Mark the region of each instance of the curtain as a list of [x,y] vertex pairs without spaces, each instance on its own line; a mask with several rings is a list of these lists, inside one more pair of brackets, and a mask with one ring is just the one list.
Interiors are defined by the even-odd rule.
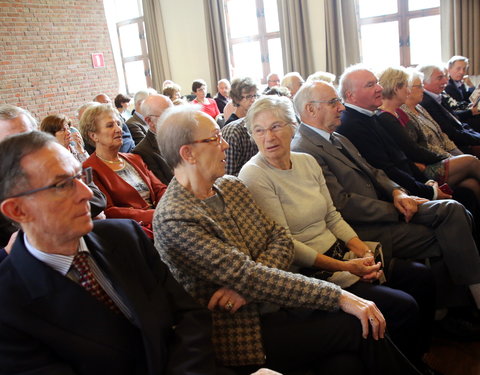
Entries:
[[280,24],[280,31],[282,48],[284,71],[285,73],[294,71],[298,72],[305,78],[312,73],[314,69],[311,48],[312,45],[308,22],[308,15],[307,2],[302,0],[277,0],[278,11]]
[[360,62],[359,34],[355,6],[355,0],[325,0],[326,41],[326,70],[338,76],[340,76],[347,67]]
[[164,29],[163,20],[161,12],[160,0],[142,0],[143,4],[144,18],[148,49],[152,78],[152,87],[161,93],[163,82],[167,79],[171,79],[171,74]]
[[219,80],[225,78],[230,80],[229,59],[229,53],[227,39],[226,40],[227,33],[224,12],[224,0],[204,0],[207,33],[208,43],[210,75],[212,80],[211,85],[212,89],[216,87]]
[[480,1],[476,0],[441,0],[441,20],[442,46],[442,58],[446,61],[454,55],[461,55],[469,58],[469,74],[474,75],[480,75]]

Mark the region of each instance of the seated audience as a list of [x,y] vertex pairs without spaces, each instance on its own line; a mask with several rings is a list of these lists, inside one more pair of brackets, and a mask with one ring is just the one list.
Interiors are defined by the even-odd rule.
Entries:
[[152,94],[144,100],[141,106],[142,113],[145,113],[145,120],[149,126],[149,130],[146,136],[135,148],[133,153],[140,155],[147,166],[159,180],[168,185],[173,176],[173,172],[164,159],[160,152],[156,138],[156,123],[166,109],[173,105],[170,99],[165,96],[157,94]]
[[318,71],[308,76],[307,81],[307,82],[316,81],[323,81],[329,83],[334,84],[336,77],[334,74],[328,72]]
[[281,82],[281,86],[287,87],[289,90],[293,99],[294,96],[303,84],[304,82],[303,78],[301,76],[298,72],[291,72],[286,74],[283,78]]
[[480,133],[476,131],[461,119],[457,115],[444,99],[442,101],[442,94],[448,81],[442,66],[435,65],[423,65],[416,68],[424,74],[423,82],[425,91],[423,98],[420,104],[432,117],[440,126],[443,131],[460,149],[463,152],[472,154],[476,156],[480,156]]
[[205,81],[201,79],[196,79],[192,84],[192,92],[195,96],[195,99],[193,99],[192,103],[201,105],[202,111],[209,115],[215,120],[220,113],[219,109],[215,100],[207,97],[207,86]]
[[148,126],[146,123],[144,118],[145,114],[141,110],[141,105],[144,100],[150,95],[157,92],[151,88],[147,90],[141,90],[137,92],[134,97],[134,103],[135,109],[132,115],[126,123],[129,129],[136,146],[137,145],[143,140],[146,135],[148,131]]
[[171,101],[173,102],[178,99],[181,99],[181,89],[179,85],[175,84],[170,84],[172,85],[169,85],[164,88],[162,94],[170,98]]
[[267,85],[263,92],[264,95],[268,90],[272,88],[280,85],[281,80],[278,74],[276,73],[272,73],[268,74],[266,79],[267,81]]
[[218,92],[214,99],[220,112],[220,113],[224,113],[224,109],[227,104],[230,100],[230,93],[231,87],[230,82],[226,79],[222,79],[218,81],[217,88]]
[[151,226],[154,209],[165,191],[166,187],[147,167],[139,155],[119,152],[122,142],[122,134],[118,118],[113,108],[109,105],[96,105],[88,108],[81,117],[80,128],[82,136],[95,146],[95,152],[84,163],[84,168],[93,167],[93,179],[95,183],[106,196],[107,202],[105,212],[106,218],[127,218],[136,220],[142,227],[148,235],[152,237]]
[[222,133],[225,139],[230,146],[226,151],[227,159],[226,173],[237,176],[241,168],[252,156],[256,154],[258,150],[254,142],[247,131],[244,119],[248,110],[258,97],[257,92],[258,88],[251,78],[238,78],[232,81],[232,86],[231,93],[232,101],[236,107],[236,112],[232,114],[230,118],[222,129]]
[[[309,155],[290,151],[290,143],[296,128],[296,116],[291,102],[288,98],[264,97],[255,102],[247,113],[246,121],[248,128],[260,151],[242,167],[239,177],[249,189],[257,205],[273,220],[284,227],[292,238],[295,252],[293,269],[305,274],[332,282],[360,297],[373,300],[385,317],[391,337],[398,347],[414,361],[420,365],[421,357],[428,347],[428,338],[425,333],[433,320],[434,305],[433,301],[426,307],[430,314],[430,320],[417,324],[417,303],[408,293],[409,285],[417,284],[421,288],[427,288],[421,293],[434,295],[432,276],[425,266],[397,260],[391,265],[402,268],[394,272],[404,273],[409,280],[406,287],[402,293],[402,284],[393,278],[387,277],[388,285],[400,290],[370,283],[381,277],[380,262],[375,263],[374,254],[342,218],[333,204],[320,167],[313,157]],[[344,260],[347,253],[356,257]],[[423,344],[421,349],[411,343],[419,344]]]
[[463,104],[465,107],[470,104],[469,97],[475,89],[475,86],[468,76],[469,60],[463,56],[454,56],[447,62],[448,76],[448,82],[445,88],[445,92],[458,102]]
[[430,179],[437,181],[440,186],[446,183],[452,188],[465,187],[474,192],[480,202],[480,161],[471,155],[463,155],[449,158],[445,153],[439,154],[433,152],[419,144],[417,139],[412,138],[408,130],[409,118],[399,107],[405,103],[409,95],[408,76],[406,69],[399,67],[397,68],[388,68],[379,74],[379,83],[383,88],[382,92],[383,102],[380,107],[381,111],[378,117],[382,126],[385,128],[408,158],[417,164],[422,172]]
[[[65,115],[50,115],[45,117],[40,124],[40,130],[52,135],[56,138],[57,142],[69,150],[79,162],[85,161],[89,156],[83,146],[83,140],[81,135],[79,132],[71,133],[70,121]],[[72,148],[72,141],[74,145]]]
[[[122,136],[123,142],[121,147],[120,152],[128,153],[132,151],[135,145],[135,144],[129,129],[122,117],[116,112],[120,122],[121,120]],[[105,94],[98,94],[94,99],[92,104],[99,103],[104,104],[108,104],[112,107],[112,102],[110,98]],[[94,147],[92,145],[88,140],[89,139],[84,138],[85,146],[86,150],[91,154],[95,151]],[[79,122],[84,111],[89,107],[88,102],[85,107],[82,106],[78,111],[78,118]],[[82,112],[79,110],[83,108]]]
[[14,136],[0,143],[0,211],[21,226],[21,230],[10,254],[1,264],[0,281],[0,349],[0,369],[3,374],[76,375],[116,374],[120,375],[143,374],[154,375],[168,373],[181,375],[194,374],[210,375],[219,373],[215,365],[210,337],[211,317],[207,310],[200,308],[174,279],[151,243],[136,223],[130,220],[103,220],[92,222],[89,212],[89,202],[93,194],[87,186],[88,174],[83,173],[80,163],[50,135],[38,131]]
[[[480,257],[472,235],[471,217],[462,205],[453,200],[431,201],[408,195],[404,188],[390,179],[382,170],[376,169],[366,162],[357,149],[347,138],[335,132],[340,123],[345,108],[332,85],[322,82],[313,82],[303,85],[293,101],[302,122],[292,142],[292,150],[311,154],[320,165],[333,202],[343,217],[363,240],[382,242],[386,269],[390,268],[390,258],[429,260],[435,277],[438,307],[449,307],[448,316],[441,321],[441,326],[449,335],[463,339],[478,339],[480,335],[480,326],[467,319],[463,311],[456,311],[459,305],[470,311],[473,295],[476,306],[480,308]],[[372,120],[362,108],[378,107],[381,103],[381,87],[376,84],[376,77],[368,71],[353,67],[346,70],[340,80],[340,93],[347,101],[346,111],[352,111],[356,119],[355,126],[371,125]],[[361,101],[363,107],[349,105],[352,100]]]
[[168,109],[158,123],[159,148],[169,164],[174,168],[174,177],[156,210],[154,222],[155,246],[174,275],[201,305],[210,307],[213,315],[213,342],[218,362],[230,366],[259,366],[263,364],[279,372],[308,369],[316,373],[322,372],[341,374],[365,373],[416,373],[384,338],[385,332],[385,320],[375,304],[354,295],[328,282],[287,272],[293,257],[293,246],[284,229],[266,217],[255,204],[246,187],[235,177],[225,176],[225,151],[228,147],[215,120],[193,107],[185,106]]
[[115,107],[125,121],[127,121],[132,115],[128,108],[129,105],[131,101],[131,98],[125,95],[120,93],[115,97],[114,101]]

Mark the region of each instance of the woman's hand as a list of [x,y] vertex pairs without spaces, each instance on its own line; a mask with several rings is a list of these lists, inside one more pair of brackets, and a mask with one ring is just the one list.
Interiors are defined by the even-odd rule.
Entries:
[[352,259],[345,262],[347,267],[347,271],[351,273],[360,277],[365,280],[374,280],[381,276],[382,272],[380,269],[381,267],[381,261],[375,264],[373,256],[366,256],[368,257]]
[[208,309],[212,311],[216,308],[227,312],[234,313],[241,307],[247,303],[245,299],[241,295],[234,291],[226,287],[222,287],[215,292],[210,299],[208,305]]
[[386,322],[382,314],[373,302],[361,298],[342,289],[342,293],[339,302],[340,309],[349,314],[356,316],[361,321],[363,338],[367,338],[369,331],[370,325],[372,329],[372,335],[374,339],[384,338],[386,327]]
[[78,153],[83,153],[84,151],[83,143],[83,139],[80,133],[74,132],[72,132],[71,135],[72,139],[75,144],[75,148]]

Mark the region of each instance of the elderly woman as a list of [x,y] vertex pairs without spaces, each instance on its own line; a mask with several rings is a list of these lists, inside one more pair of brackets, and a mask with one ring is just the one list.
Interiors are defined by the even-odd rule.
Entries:
[[201,79],[198,79],[193,82],[192,87],[192,93],[196,95],[196,96],[192,103],[201,105],[201,110],[212,117],[215,120],[220,113],[217,105],[216,100],[206,97],[207,93],[207,86],[205,81]]
[[[410,295],[402,291],[361,281],[376,279],[381,275],[379,271],[380,263],[375,264],[372,252],[343,219],[333,204],[321,168],[312,156],[301,153],[291,152],[290,143],[295,131],[296,119],[292,103],[289,99],[280,97],[264,97],[255,102],[248,112],[246,119],[247,127],[257,145],[259,152],[241,170],[239,177],[248,187],[260,208],[272,219],[286,228],[293,241],[295,253],[293,270],[324,279],[338,284],[347,290],[361,297],[370,299],[377,304],[386,318],[390,333],[398,346],[418,362],[426,347],[425,342],[429,340],[423,335],[422,348],[416,349],[412,342],[417,342],[421,331],[426,329],[417,326],[417,303]],[[428,277],[428,272],[419,265],[402,262],[402,272],[415,276],[417,282],[421,282],[420,278]],[[343,260],[347,253],[356,256],[352,259]],[[393,261],[392,267],[398,263]],[[433,306],[429,308],[433,314]],[[427,321],[427,327],[432,323]]]
[[163,95],[168,96],[172,101],[173,102],[178,99],[181,99],[181,87],[178,85],[174,83],[165,87],[164,86],[163,92],[162,90]]
[[40,125],[40,130],[54,136],[60,144],[69,150],[75,157],[78,161],[83,162],[89,157],[88,153],[85,151],[82,137],[79,132],[71,127],[71,122],[65,115],[49,115],[43,119]]
[[233,80],[231,85],[230,96],[232,100],[231,102],[234,108],[233,112],[227,117],[228,114],[226,110],[224,112],[226,121],[225,122],[225,126],[229,123],[239,119],[245,117],[248,110],[253,103],[258,97],[257,90],[258,92],[258,87],[252,79],[248,77],[242,78],[237,78]]
[[174,177],[155,212],[154,225],[155,245],[176,278],[199,303],[213,310],[213,341],[218,361],[228,366],[259,366],[264,364],[273,369],[283,371],[306,368],[331,370],[337,374],[358,373],[364,365],[371,373],[411,373],[415,371],[399,359],[387,340],[375,341],[375,347],[380,350],[378,367],[368,360],[372,336],[365,340],[360,338],[371,330],[374,340],[384,336],[385,322],[381,313],[373,303],[358,297],[328,282],[287,272],[293,257],[292,244],[284,229],[266,217],[255,204],[246,187],[235,177],[225,175],[225,151],[228,147],[217,125],[212,118],[190,106],[168,108],[159,121],[157,138],[162,155],[174,169]]
[[[439,185],[446,183],[453,188],[458,186],[470,189],[480,202],[480,161],[471,155],[450,156],[445,153],[432,152],[419,138],[411,137],[420,134],[407,130],[412,129],[413,125],[409,125],[410,119],[400,107],[405,104],[410,93],[408,85],[409,76],[405,68],[400,67],[396,68],[388,68],[379,75],[379,82],[383,89],[383,103],[380,108],[382,111],[378,117],[383,126],[388,130],[392,137],[410,160],[416,163],[419,168],[429,179],[437,181]],[[421,87],[413,87],[413,95],[420,95],[417,89],[424,91]]]
[[139,155],[128,153],[120,153],[119,150],[122,145],[122,129],[114,109],[108,104],[102,104],[87,108],[80,119],[80,129],[83,137],[95,146],[95,152],[83,163],[84,167],[92,167],[94,182],[106,196],[108,202],[105,211],[106,218],[128,218],[136,220],[150,237],[153,238],[151,227],[154,209],[167,188],[147,167]]

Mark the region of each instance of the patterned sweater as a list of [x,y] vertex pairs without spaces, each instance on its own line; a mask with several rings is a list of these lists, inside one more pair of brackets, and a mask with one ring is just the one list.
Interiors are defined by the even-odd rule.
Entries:
[[241,308],[234,314],[218,311],[213,311],[213,341],[217,357],[223,364],[233,366],[265,363],[265,357],[262,344],[260,321],[260,309],[262,302],[271,303],[288,308],[307,308],[333,311],[337,309],[341,291],[339,287],[327,282],[284,271],[289,267],[293,259],[293,246],[284,229],[266,217],[255,204],[247,188],[236,177],[226,176],[217,180],[214,188],[226,204],[224,212],[219,213],[197,198],[173,179],[155,211],[154,220],[155,245],[162,258],[169,266],[176,279],[205,307],[216,290],[223,286],[233,289],[246,298],[249,303]]

